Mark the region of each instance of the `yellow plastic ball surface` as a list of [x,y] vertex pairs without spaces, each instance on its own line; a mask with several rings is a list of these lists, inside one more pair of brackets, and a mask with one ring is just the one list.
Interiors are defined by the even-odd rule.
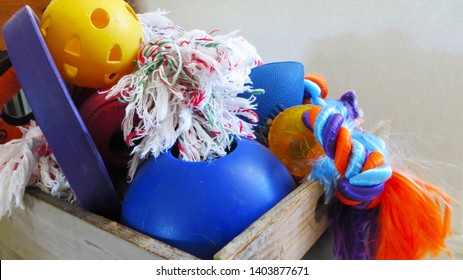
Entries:
[[312,131],[305,127],[302,121],[302,114],[314,106],[310,104],[290,107],[279,114],[273,121],[270,127],[268,136],[269,142],[269,148],[272,152],[287,168],[291,175],[297,178],[301,178],[307,176],[311,171],[313,163],[324,153],[323,148],[316,140]]
[[72,83],[79,86],[94,88],[106,88],[113,85],[123,76],[134,71],[134,63],[143,37],[143,33],[141,25],[136,14],[128,4],[122,0],[53,0],[46,9],[41,20],[40,29],[49,50],[63,78]]

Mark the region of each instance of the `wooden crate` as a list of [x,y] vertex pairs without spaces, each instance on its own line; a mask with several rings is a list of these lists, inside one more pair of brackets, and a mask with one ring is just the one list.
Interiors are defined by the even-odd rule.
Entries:
[[[28,188],[24,198],[26,207],[24,210],[16,209],[10,217],[3,218],[0,222],[0,259],[197,259],[191,255],[108,219],[69,204],[33,188]],[[304,255],[327,228],[328,222],[322,210],[317,211],[317,203],[323,193],[320,185],[304,183],[300,186],[228,244],[215,255],[215,259],[299,259]],[[2,25],[13,13],[26,4],[31,6],[39,17],[51,0],[27,0],[25,1],[0,1],[0,24]],[[0,51],[5,48],[0,32]]]
[[[191,255],[115,222],[57,199],[34,188],[28,188],[24,198],[25,210],[15,209],[11,217],[4,217],[0,222],[0,259],[179,259],[197,259]],[[322,206],[317,208],[317,203],[322,196],[324,190],[317,184],[303,183],[279,203],[251,225],[215,255],[215,259],[301,259],[329,225]]]

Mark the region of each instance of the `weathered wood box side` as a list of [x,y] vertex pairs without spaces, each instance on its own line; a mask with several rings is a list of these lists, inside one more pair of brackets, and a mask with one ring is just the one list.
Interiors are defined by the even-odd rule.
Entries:
[[[4,217],[0,222],[0,259],[142,259],[197,259],[191,255],[115,222],[55,198],[34,188],[28,188],[24,197],[25,209],[15,209],[10,217]],[[327,228],[328,221],[322,210],[317,209],[317,203],[324,192],[318,184],[303,183],[296,189],[217,253],[214,259],[300,259],[310,248]]]

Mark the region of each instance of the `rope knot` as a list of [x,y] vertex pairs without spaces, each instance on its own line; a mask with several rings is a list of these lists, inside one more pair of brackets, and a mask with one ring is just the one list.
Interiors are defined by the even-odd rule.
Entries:
[[[344,203],[361,209],[374,207],[379,203],[381,195],[384,189],[384,183],[392,176],[392,167],[386,162],[384,143],[378,138],[355,129],[355,121],[361,117],[361,111],[357,105],[355,92],[350,91],[343,95],[339,101],[325,101],[320,98],[320,90],[313,91],[313,87],[306,86],[306,94],[311,95],[311,101],[318,105],[303,114],[302,119],[305,126],[314,132],[315,138],[323,147],[328,158],[332,159],[340,176],[337,182],[336,191],[337,197]],[[316,92],[312,97],[311,92]]]

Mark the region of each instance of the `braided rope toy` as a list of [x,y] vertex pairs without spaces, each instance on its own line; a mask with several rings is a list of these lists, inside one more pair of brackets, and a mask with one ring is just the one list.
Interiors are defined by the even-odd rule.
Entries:
[[450,200],[447,194],[436,187],[392,167],[389,161],[385,142],[377,137],[359,130],[362,114],[357,105],[355,92],[351,91],[344,94],[340,100],[325,100],[327,86],[309,75],[304,82],[305,93],[314,107],[302,114],[302,123],[314,133],[316,139],[324,149],[326,156],[318,160],[309,178],[322,182],[327,193],[334,191],[337,198],[331,214],[335,236],[334,256],[339,259],[422,259],[428,254],[435,256],[443,251],[449,253],[443,240],[450,235]]

